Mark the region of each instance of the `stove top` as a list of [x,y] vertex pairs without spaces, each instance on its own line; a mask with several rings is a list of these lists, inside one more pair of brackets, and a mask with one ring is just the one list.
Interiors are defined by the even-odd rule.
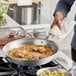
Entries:
[[41,69],[40,68],[48,67],[52,67],[59,66],[57,65],[59,64],[54,61],[52,61],[44,65],[36,66],[22,66],[18,65],[8,62],[6,58],[0,57],[0,76],[38,76],[36,74],[37,70]]

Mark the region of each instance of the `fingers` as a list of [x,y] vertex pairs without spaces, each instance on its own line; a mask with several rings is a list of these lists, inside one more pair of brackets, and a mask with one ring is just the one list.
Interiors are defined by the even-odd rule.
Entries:
[[54,26],[58,26],[58,27],[62,32],[63,29],[62,24],[62,20],[57,17],[55,17],[53,22],[51,26],[52,29]]
[[62,24],[62,20],[58,19],[57,18],[57,23],[56,23],[58,27],[62,32],[63,29]]
[[55,20],[54,20],[51,26],[52,29],[56,24]]
[[61,30],[63,30],[62,23],[63,18],[64,20],[64,16],[62,12],[58,11],[59,12],[56,12],[54,20],[51,26],[52,29],[54,26],[59,26],[57,27]]

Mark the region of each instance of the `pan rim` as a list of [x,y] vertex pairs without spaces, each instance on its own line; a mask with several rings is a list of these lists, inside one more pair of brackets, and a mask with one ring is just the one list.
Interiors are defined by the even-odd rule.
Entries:
[[[20,62],[20,60],[25,61],[35,61],[40,60],[47,59],[51,57],[53,57],[57,55],[59,49],[58,48],[57,44],[54,42],[53,41],[40,38],[22,38],[24,39],[20,39],[12,41],[6,44],[3,48],[3,52],[5,56],[10,58],[19,60]],[[43,40],[48,41],[54,43],[55,46],[56,44],[57,50],[55,50],[56,52],[52,55],[44,58],[31,60],[29,59],[30,60],[24,59],[15,58],[11,56],[10,56],[4,52],[5,49],[8,45],[17,41],[24,40],[30,40],[31,39],[36,40],[34,39],[39,40]]]

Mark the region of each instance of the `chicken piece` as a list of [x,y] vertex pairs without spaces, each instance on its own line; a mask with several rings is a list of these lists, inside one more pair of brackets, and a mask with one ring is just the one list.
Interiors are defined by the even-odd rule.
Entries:
[[26,57],[30,60],[34,60],[33,59],[32,55],[28,55],[28,57]]
[[33,51],[38,52],[38,47],[35,47],[34,46]]
[[28,59],[32,60],[39,59],[39,56],[34,55],[36,56],[30,55],[29,54]]
[[32,58],[34,59],[32,60],[36,59],[38,59],[40,58],[36,56]]
[[43,47],[38,47],[38,51],[41,53],[43,53],[47,50]]
[[14,57],[19,58],[24,58],[26,56],[24,54],[20,53],[16,53],[14,56]]
[[43,47],[35,47],[34,46],[33,51],[43,53],[47,50]]
[[13,56],[19,58],[23,58],[28,55],[28,52],[20,50],[16,51],[16,54]]
[[[31,59],[35,60],[35,59],[40,59],[40,57],[43,55],[37,52],[30,52],[29,54],[32,56]],[[30,57],[29,58],[30,58]]]

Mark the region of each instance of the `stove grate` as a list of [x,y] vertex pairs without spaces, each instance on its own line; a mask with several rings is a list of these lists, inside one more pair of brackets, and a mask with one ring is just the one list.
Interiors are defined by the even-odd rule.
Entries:
[[[57,63],[53,62],[48,63],[48,64],[37,66],[22,66],[11,63],[9,61],[5,62],[3,57],[0,57],[0,76],[36,76],[37,69],[38,71],[40,68],[49,67],[53,67],[59,65]],[[7,60],[7,58],[4,59]]]

